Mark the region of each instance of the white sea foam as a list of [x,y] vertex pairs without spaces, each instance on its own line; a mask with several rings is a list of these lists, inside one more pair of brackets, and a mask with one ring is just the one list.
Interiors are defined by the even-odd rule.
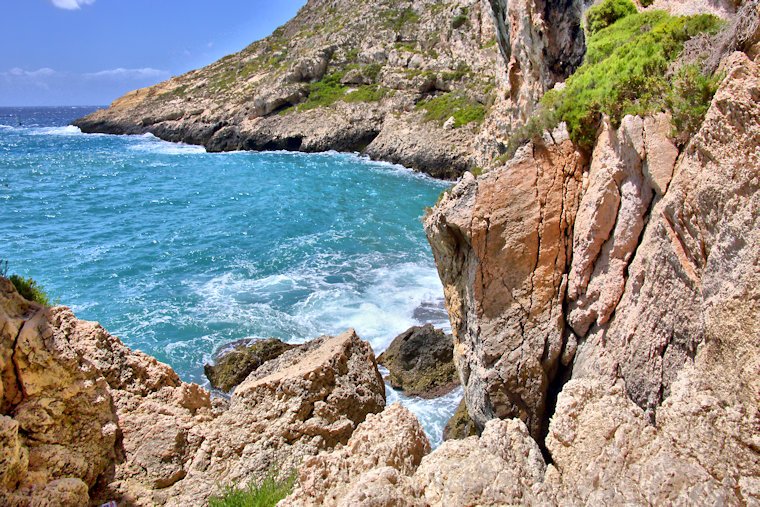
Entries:
[[182,143],[172,143],[158,139],[152,134],[148,133],[142,135],[132,137],[137,142],[128,148],[133,151],[138,151],[152,154],[165,155],[184,155],[206,153],[206,149],[202,146],[191,145]]
[[[443,442],[443,431],[446,424],[456,411],[458,405],[463,397],[463,387],[458,387],[451,392],[440,398],[426,399],[406,396],[386,385],[386,405],[399,402],[411,411],[420,421],[434,449]],[[385,377],[388,371],[381,367],[381,372]]]
[[82,131],[78,127],[71,125],[60,127],[48,127],[36,128],[31,131],[31,135],[41,135],[64,136],[76,136],[83,135]]

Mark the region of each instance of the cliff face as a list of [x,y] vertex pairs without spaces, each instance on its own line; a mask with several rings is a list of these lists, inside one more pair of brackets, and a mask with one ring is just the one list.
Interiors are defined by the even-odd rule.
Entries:
[[[406,435],[402,442],[377,437],[375,424],[360,425],[355,435],[367,435],[360,445],[325,453],[302,464],[297,489],[282,505],[648,505],[695,504],[752,505],[760,502],[760,325],[756,316],[760,315],[760,148],[760,65],[739,51],[723,60],[724,78],[699,132],[676,161],[656,126],[661,118],[627,118],[619,129],[603,128],[587,177],[575,179],[585,163],[558,133],[524,148],[505,167],[480,178],[464,177],[426,221],[444,282],[468,405],[484,427],[481,436],[446,443],[417,462],[415,450],[422,445],[402,410],[383,412],[384,425]],[[568,281],[579,258],[569,255],[582,246],[590,221],[612,222],[596,249],[594,264],[604,263],[608,270],[591,269],[587,287],[600,278],[597,302],[618,299],[613,313],[596,312],[589,333],[575,335],[566,318],[580,305],[568,305]],[[559,393],[548,414],[544,390],[559,362],[567,368],[553,386]],[[584,211],[591,202],[617,203],[592,215]],[[612,255],[627,249],[629,236],[637,237],[630,255]],[[601,187],[612,197],[599,198]],[[548,427],[540,433],[542,416]],[[614,268],[625,261],[628,269]],[[410,460],[388,459],[408,455]]]
[[85,132],[120,134],[152,133],[163,139],[204,145],[211,151],[244,150],[359,151],[373,158],[393,162],[443,178],[455,179],[468,169],[492,166],[495,158],[505,152],[510,133],[524,123],[543,94],[565,78],[581,63],[585,48],[580,16],[590,0],[537,1],[470,0],[434,1],[384,0],[372,3],[341,0],[310,0],[295,18],[263,40],[206,67],[149,88],[136,90],[115,101],[110,107],[74,122]]

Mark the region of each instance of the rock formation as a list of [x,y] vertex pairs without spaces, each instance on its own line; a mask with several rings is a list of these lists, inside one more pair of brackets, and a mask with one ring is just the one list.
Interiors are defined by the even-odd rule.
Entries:
[[455,339],[455,360],[464,387],[469,413],[481,428],[492,418],[521,417],[536,435],[540,434],[548,387],[556,374],[564,351],[564,323],[562,306],[572,241],[572,228],[580,201],[585,160],[562,131],[557,131],[543,142],[526,146],[504,167],[476,179],[467,174],[444,198],[426,219],[425,224],[442,281]]
[[443,430],[443,440],[462,439],[477,435],[477,427],[475,423],[469,415],[464,398],[460,403],[455,413],[449,420]]
[[393,388],[403,390],[406,395],[430,398],[441,396],[449,392],[459,384],[458,376],[453,363],[453,348],[452,337],[440,330],[435,329],[431,323],[420,327],[413,327],[396,337],[385,352],[378,357],[378,363],[388,368],[390,373],[388,380]]
[[348,441],[357,425],[384,407],[384,389],[371,348],[351,331],[335,337],[322,337],[290,351],[256,369],[238,388],[229,402],[209,398],[209,393],[196,385],[183,383],[171,368],[140,352],[133,352],[95,323],[78,320],[66,307],[48,309],[20,298],[9,281],[0,277],[0,371],[2,379],[0,425],[0,503],[7,505],[82,505],[94,501],[118,500],[120,505],[199,505],[222,485],[260,479],[275,465],[286,472],[296,467],[303,458]]
[[[459,110],[486,114],[494,100],[498,54],[490,7],[485,0],[424,1],[384,0],[371,4],[349,0],[309,0],[295,18],[264,39],[203,69],[193,71],[150,88],[134,91],[114,102],[109,108],[75,122],[83,131],[122,134],[152,133],[163,139],[204,145],[211,151],[239,150],[362,151],[375,158],[398,163],[444,178],[455,178],[467,169],[481,164],[471,147],[480,129],[479,121],[461,125],[445,122]],[[426,99],[440,98],[433,118],[427,117]],[[457,102],[457,108],[439,106]]]
[[[760,65],[737,52],[723,62],[725,76],[702,127],[675,164],[670,183],[650,184],[654,202],[629,265],[621,299],[607,324],[594,323],[588,336],[581,336],[572,372],[559,391],[542,450],[520,418],[487,420],[481,437],[447,441],[413,468],[385,467],[381,458],[390,452],[382,443],[367,440],[368,446],[329,453],[319,463],[332,463],[341,460],[364,463],[360,477],[341,478],[324,485],[332,505],[475,505],[645,505],[696,504],[753,505],[760,502],[760,323],[760,234],[760,147]],[[447,300],[459,333],[491,330],[483,316],[467,306],[483,307],[479,263],[467,263],[475,255],[490,267],[499,259],[506,264],[521,259],[508,249],[480,250],[481,238],[472,232],[482,213],[482,182],[511,175],[505,170],[477,180],[465,179],[428,219],[440,259],[444,245],[459,263],[462,286],[447,286]],[[642,175],[659,173],[652,161],[673,162],[668,145],[641,151],[619,142],[658,123],[656,118],[640,120],[630,117],[614,135],[607,126],[601,133],[596,158],[605,153],[607,173],[615,181],[618,156],[639,153],[628,167],[650,167]],[[297,492],[283,504],[314,505],[303,500],[303,488],[320,469],[315,467],[301,476]],[[524,192],[506,192],[493,210],[507,208]],[[458,214],[466,205],[471,206],[472,228],[463,230]],[[599,195],[591,173],[582,201]],[[524,149],[513,164],[538,161]],[[682,331],[696,341],[690,350],[678,339]],[[458,350],[472,355],[473,334]],[[462,328],[463,317],[477,319],[478,325]],[[578,211],[575,228],[590,216]],[[617,223],[624,205],[612,206]],[[657,343],[674,350],[663,357]],[[643,208],[629,205],[635,219]],[[493,220],[497,232],[506,219]],[[623,178],[639,182],[634,171]],[[452,237],[459,243],[435,242]],[[543,379],[544,371],[527,370]],[[388,421],[388,427],[402,426],[400,422]],[[460,288],[468,300],[457,299]],[[599,246],[599,253],[616,250]],[[449,236],[439,233],[448,226]]]
[[285,352],[293,348],[294,346],[273,338],[248,342],[247,340],[243,343],[239,343],[230,348],[217,352],[214,364],[205,364],[204,371],[213,388],[228,392],[241,383],[254,371],[267,361],[277,358]]

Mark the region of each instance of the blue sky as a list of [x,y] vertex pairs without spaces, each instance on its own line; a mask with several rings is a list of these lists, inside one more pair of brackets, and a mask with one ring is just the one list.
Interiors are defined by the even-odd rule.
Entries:
[[292,17],[306,0],[5,0],[0,28],[0,106],[43,105],[105,105],[130,90],[149,85],[212,62],[265,36]]

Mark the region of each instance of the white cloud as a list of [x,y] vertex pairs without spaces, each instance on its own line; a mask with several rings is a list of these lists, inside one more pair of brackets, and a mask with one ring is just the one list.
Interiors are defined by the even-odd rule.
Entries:
[[88,78],[123,79],[142,79],[165,78],[169,76],[169,73],[165,71],[152,68],[139,68],[135,69],[119,68],[84,74],[84,77]]
[[67,10],[76,10],[80,9],[84,5],[89,5],[93,4],[96,0],[51,0],[52,4],[56,7]]
[[29,71],[19,68],[12,68],[7,72],[1,74],[6,76],[21,77],[29,77],[33,78],[38,77],[48,77],[57,73],[54,70],[49,68],[41,68],[37,70],[33,71]]

